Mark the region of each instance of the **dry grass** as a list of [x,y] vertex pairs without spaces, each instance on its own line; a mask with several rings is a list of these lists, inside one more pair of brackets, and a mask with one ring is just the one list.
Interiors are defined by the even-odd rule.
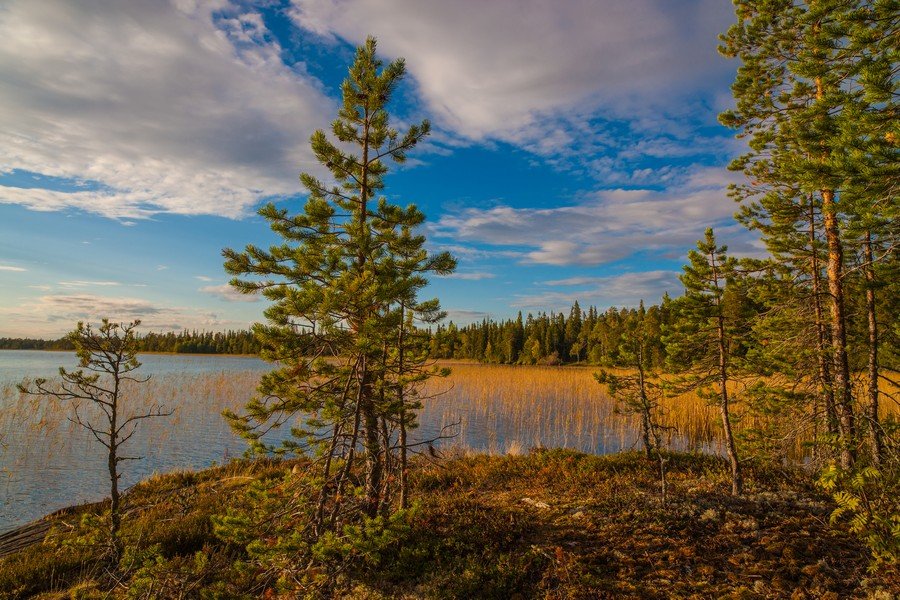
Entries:
[[[455,439],[456,445],[496,453],[507,453],[511,448],[548,447],[566,447],[594,453],[606,453],[635,447],[638,443],[639,422],[637,416],[616,414],[614,402],[592,376],[600,369],[593,367],[513,366],[455,362],[449,364],[453,372],[447,380],[431,380],[426,391],[432,398],[426,402],[419,419],[426,433],[433,433],[438,426],[449,425],[460,419],[459,435]],[[721,424],[718,407],[711,404],[694,392],[664,397],[660,413],[661,424],[670,427],[668,444],[677,450],[695,449],[720,452]],[[803,455],[805,444],[813,439],[815,433],[811,415],[801,410],[791,414],[783,425],[786,450],[798,457]],[[747,382],[730,385],[736,432],[767,425],[764,418],[748,413],[744,398]],[[897,387],[885,383],[882,415],[900,417],[900,405],[889,396],[900,397]],[[864,397],[865,387],[857,383],[858,397]],[[606,369],[617,374],[633,373],[625,369]]]
[[[616,414],[614,403],[593,379],[594,367],[507,366],[447,361],[453,372],[449,378],[429,381],[415,437],[427,440],[447,425],[456,435],[446,445],[500,454],[518,454],[532,447],[563,447],[600,454],[638,447],[638,420],[634,417]],[[68,421],[69,405],[20,395],[12,382],[0,382],[0,500],[6,500],[6,507],[0,506],[0,528],[23,522],[70,503],[102,498],[106,485],[103,480],[102,451],[95,441]],[[129,453],[146,459],[127,464],[123,483],[129,485],[157,471],[203,467],[241,454],[246,446],[231,433],[220,415],[224,408],[240,409],[253,393],[260,374],[256,371],[226,371],[206,373],[162,374],[128,391],[125,405],[142,406],[155,402],[176,408],[171,418],[146,421],[129,444]],[[672,427],[668,443],[673,450],[720,451],[718,410],[693,393],[664,399],[662,423]],[[799,414],[788,421],[793,429],[786,443],[795,456],[803,456],[802,444],[813,436],[807,415]],[[886,384],[883,414],[900,416],[898,388]],[[737,431],[761,424],[747,416],[736,387]],[[30,514],[16,514],[11,505],[29,506]],[[288,436],[287,427],[272,436]],[[55,493],[45,504],[35,502]]]
[[[729,497],[727,463],[712,456],[670,454],[670,498],[665,505],[660,503],[655,466],[635,452],[599,457],[564,451],[549,451],[502,457],[470,455],[416,468],[412,482],[417,509],[376,544],[352,550],[339,562],[342,575],[328,597],[353,599],[422,598],[794,598],[798,599],[888,597],[900,584],[895,568],[874,576],[866,573],[867,550],[840,526],[828,526],[829,501],[807,483],[802,474],[776,469],[750,469],[744,498]],[[138,597],[138,581],[152,580],[157,597],[259,597],[296,597],[295,593],[276,594],[274,576],[246,563],[238,569],[233,561],[247,559],[242,550],[214,536],[209,518],[246,499],[249,482],[261,478],[277,481],[290,470],[290,463],[237,463],[197,473],[175,473],[143,482],[126,499],[124,533],[134,554],[148,556],[142,570],[122,569],[112,575],[95,549],[65,542],[78,535],[78,510],[56,518],[55,543],[35,546],[0,560],[0,598],[18,599],[50,591],[60,598]],[[197,553],[202,550],[204,568],[198,568]],[[315,568],[329,569],[328,561]]]

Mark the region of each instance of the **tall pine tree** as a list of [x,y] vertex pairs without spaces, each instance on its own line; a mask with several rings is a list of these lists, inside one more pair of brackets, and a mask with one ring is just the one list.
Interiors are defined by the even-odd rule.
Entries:
[[[269,324],[256,324],[253,329],[262,346],[261,356],[279,366],[262,378],[256,395],[241,414],[226,413],[231,425],[258,451],[276,450],[265,443],[266,431],[301,416],[306,424],[294,430],[298,440],[287,442],[281,450],[315,453],[319,484],[306,503],[316,508],[310,520],[312,537],[336,528],[354,512],[353,499],[360,496],[359,510],[372,517],[385,505],[385,469],[391,444],[385,440],[387,421],[409,425],[410,407],[402,393],[386,400],[385,393],[404,383],[409,371],[409,354],[402,355],[408,313],[418,313],[429,321],[440,315],[438,301],[421,303],[416,299],[428,273],[444,274],[456,267],[448,253],[431,256],[423,249],[424,238],[412,232],[425,218],[415,206],[399,207],[380,197],[389,160],[401,164],[410,150],[429,133],[428,121],[412,126],[402,135],[390,126],[388,108],[392,95],[406,70],[402,58],[385,65],[376,57],[376,41],[371,37],[359,49],[342,87],[343,103],[331,129],[334,142],[320,129],[310,137],[315,158],[329,171],[333,183],[326,183],[304,172],[300,180],[309,193],[303,212],[294,216],[270,203],[258,211],[285,242],[266,250],[250,245],[243,252],[224,249],[226,271],[236,276],[230,283],[244,293],[261,293],[273,303],[264,311]],[[363,481],[360,495],[349,492],[355,481]],[[393,372],[394,385],[384,385]]]

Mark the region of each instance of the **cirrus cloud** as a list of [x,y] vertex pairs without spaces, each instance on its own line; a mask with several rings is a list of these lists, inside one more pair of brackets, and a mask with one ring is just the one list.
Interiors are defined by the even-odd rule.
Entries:
[[515,307],[563,311],[568,310],[576,300],[584,306],[593,305],[602,309],[612,306],[622,307],[635,306],[642,300],[648,303],[657,303],[665,292],[678,296],[683,288],[678,278],[679,272],[661,270],[642,272],[635,272],[603,277],[579,277],[543,282],[548,287],[577,287],[581,288],[564,290],[554,289],[531,294],[517,296],[511,305]]

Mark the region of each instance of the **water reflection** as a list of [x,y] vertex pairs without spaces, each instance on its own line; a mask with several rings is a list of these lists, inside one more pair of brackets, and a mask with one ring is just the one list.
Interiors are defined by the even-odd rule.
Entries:
[[[430,381],[422,391],[425,398],[412,440],[426,440],[448,431],[456,435],[441,444],[502,453],[535,447],[566,447],[594,453],[609,453],[637,445],[637,421],[614,413],[614,405],[603,396],[589,369],[537,367],[506,367],[458,364],[450,378]],[[108,487],[104,449],[87,433],[67,420],[68,407],[43,399],[20,397],[14,386],[24,377],[53,376],[59,365],[75,365],[72,353],[0,351],[0,530],[21,524],[54,510],[77,503],[102,499]],[[221,414],[223,408],[239,409],[253,393],[260,375],[271,366],[255,358],[207,356],[143,355],[141,372],[153,378],[134,392],[131,400],[142,404],[157,402],[176,409],[171,417],[144,421],[126,448],[127,454],[143,460],[123,462],[122,487],[127,487],[155,472],[208,467],[242,454],[246,445],[230,431]],[[692,435],[669,439],[674,448],[711,445],[711,432],[692,428],[687,420],[678,429]],[[288,426],[267,436],[271,443],[289,435]],[[693,416],[696,423],[711,421],[705,412]]]

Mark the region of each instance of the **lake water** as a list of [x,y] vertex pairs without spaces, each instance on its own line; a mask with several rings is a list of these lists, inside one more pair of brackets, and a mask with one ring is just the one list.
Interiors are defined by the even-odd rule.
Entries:
[[[435,444],[493,452],[515,452],[536,446],[572,448],[592,453],[609,453],[637,444],[636,421],[614,414],[612,403],[601,394],[590,369],[539,367],[511,367],[457,364],[450,378],[430,381],[423,393],[426,397],[413,438],[419,440],[434,438],[442,431],[454,437]],[[109,494],[104,448],[85,431],[66,420],[71,408],[43,399],[21,396],[14,386],[24,378],[55,377],[59,366],[74,367],[76,362],[73,352],[0,351],[0,532],[68,505],[102,499]],[[171,417],[144,421],[124,451],[141,459],[122,463],[122,487],[127,487],[156,472],[204,468],[242,454],[247,445],[231,432],[221,415],[223,408],[239,410],[252,395],[260,374],[271,369],[271,365],[253,357],[191,355],[142,355],[140,373],[153,378],[139,387],[139,403],[157,402],[176,411]],[[268,436],[272,442],[289,435],[287,427]],[[687,447],[687,440],[673,439],[674,447]]]

